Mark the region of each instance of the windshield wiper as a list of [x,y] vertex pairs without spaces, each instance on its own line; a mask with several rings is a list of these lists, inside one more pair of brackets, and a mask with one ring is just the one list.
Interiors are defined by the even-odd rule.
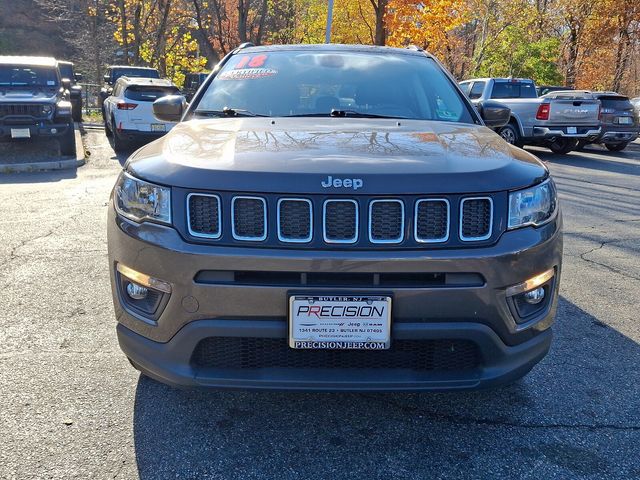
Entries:
[[361,112],[354,110],[350,110],[332,109],[330,115],[330,116],[335,117],[344,117],[367,118],[379,118],[402,119],[407,119],[407,117],[385,115],[369,113]]
[[248,110],[232,108],[228,107],[225,107],[221,110],[195,110],[194,114],[198,115],[207,116],[235,117],[267,117],[267,115],[259,114],[254,113]]
[[348,110],[332,109],[330,113],[323,113],[319,112],[304,114],[300,114],[288,115],[285,117],[341,117],[364,118],[397,119],[409,119],[408,117],[398,116],[394,116],[360,112],[353,110]]

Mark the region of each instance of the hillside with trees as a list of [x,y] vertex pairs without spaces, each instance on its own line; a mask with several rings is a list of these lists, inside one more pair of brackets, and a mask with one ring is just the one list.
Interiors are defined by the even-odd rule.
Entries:
[[[480,76],[511,76],[532,77],[540,84],[563,84],[579,88],[619,90],[630,95],[640,95],[640,3],[636,0],[336,0],[333,15],[332,41],[338,43],[356,43],[398,46],[417,45],[435,53],[459,79]],[[97,80],[106,64],[113,62],[156,66],[165,75],[181,83],[184,73],[209,67],[240,43],[247,41],[257,44],[280,43],[320,43],[324,41],[327,2],[318,0],[27,0],[11,7],[20,10],[11,15],[1,14],[0,47],[1,52],[45,52],[56,55],[73,55],[84,71]],[[1,0],[0,11],[6,12],[10,2]]]

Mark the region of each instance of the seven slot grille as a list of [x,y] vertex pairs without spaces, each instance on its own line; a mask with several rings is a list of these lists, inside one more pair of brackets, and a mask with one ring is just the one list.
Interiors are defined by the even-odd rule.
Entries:
[[[452,221],[458,223],[459,240],[466,242],[487,240],[492,237],[493,205],[491,197],[466,197],[459,200],[459,215],[452,218],[450,200],[446,198],[422,198],[415,201],[398,199],[371,199],[364,205],[353,199],[330,199],[319,202],[304,198],[283,198],[278,199],[275,206],[277,239],[284,243],[306,243],[322,241],[331,244],[354,244],[359,242],[361,228],[359,218],[360,212],[367,216],[364,226],[369,234],[364,237],[372,244],[399,244],[405,242],[405,232],[411,227],[414,241],[420,243],[444,243],[449,241]],[[231,200],[231,214],[228,222],[233,239],[243,241],[263,241],[276,232],[269,232],[267,213],[268,208],[267,199],[256,196],[233,196]],[[192,193],[187,196],[187,225],[190,236],[215,239],[222,238],[226,212],[221,196],[214,194]],[[314,231],[314,215],[318,215],[322,233],[321,239]],[[406,221],[405,209],[413,210],[409,216],[410,222]],[[319,207],[322,212],[315,213]]]
[[220,213],[221,209],[219,197],[215,195],[203,194],[189,194],[188,199],[188,228],[190,234],[197,237],[212,238],[218,238],[221,233],[221,215]]
[[0,117],[13,116],[21,116],[42,117],[47,116],[42,113],[43,105],[17,104],[5,104],[0,106]]
[[278,239],[285,242],[298,242],[302,243],[311,241],[313,233],[312,222],[312,205],[310,200],[304,199],[280,199],[278,202]]
[[488,197],[476,197],[472,198],[466,198],[461,201],[461,207],[460,238],[464,241],[478,241],[487,239],[491,236],[492,230],[492,200]]
[[232,223],[233,237],[238,240],[258,241],[265,240],[267,235],[266,218],[267,220],[266,206],[266,202],[263,198],[257,197],[250,197],[234,197],[232,201],[232,213],[233,221]]

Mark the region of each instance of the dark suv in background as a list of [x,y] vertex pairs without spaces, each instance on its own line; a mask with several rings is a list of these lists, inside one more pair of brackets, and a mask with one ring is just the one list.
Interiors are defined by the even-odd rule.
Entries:
[[71,62],[58,60],[57,63],[61,79],[67,79],[70,81],[69,98],[72,105],[72,114],[74,121],[79,122],[82,120],[82,87],[79,83],[82,79],[82,74],[74,72],[74,64]]
[[61,155],[75,155],[75,136],[71,102],[67,99],[71,81],[61,79],[55,58],[18,56],[0,56],[0,139],[5,140],[20,140],[49,137],[56,138],[59,142]]
[[601,144],[611,151],[623,151],[629,143],[637,139],[640,132],[639,120],[634,112],[634,106],[629,98],[615,92],[596,92],[584,91],[575,91],[557,92],[557,97],[568,99],[580,99],[588,97],[600,101],[599,117],[601,125],[601,131],[597,138],[592,141],[581,140],[578,145],[578,149],[590,144]]
[[198,73],[187,73],[185,76],[184,86],[182,92],[188,102],[190,102],[200,86],[204,83],[209,74],[210,73],[204,72]]

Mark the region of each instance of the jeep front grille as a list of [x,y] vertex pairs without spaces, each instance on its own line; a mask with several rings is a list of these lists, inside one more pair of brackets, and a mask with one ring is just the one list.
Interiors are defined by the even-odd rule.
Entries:
[[0,118],[12,116],[24,117],[24,116],[37,118],[46,117],[46,115],[42,113],[43,105],[33,104],[0,104]]
[[335,200],[325,200],[323,210],[323,234],[325,242],[330,243],[354,243],[358,241],[359,222],[358,203],[354,200],[333,199]]
[[288,198],[278,199],[278,209],[277,213],[278,219],[278,237],[280,241],[284,242],[305,243],[311,241],[313,234],[313,210],[311,201],[307,199]]
[[492,201],[490,197],[474,197],[470,198],[464,198],[461,202],[461,206],[460,239],[464,241],[478,241],[487,239],[491,236],[492,230],[492,222],[493,214]]
[[188,209],[188,229],[190,234],[197,237],[208,238],[219,238],[221,231],[221,204],[220,199],[217,195],[192,193],[188,195],[187,201]]
[[385,244],[389,247],[403,248],[446,247],[454,247],[473,242],[485,242],[496,238],[492,224],[496,223],[493,196],[466,197],[457,195],[436,198],[411,196],[400,196],[396,198],[330,198],[310,194],[308,198],[271,194],[260,196],[228,194],[224,192],[215,193],[185,192],[187,217],[184,228],[186,234],[199,239],[235,244],[239,241],[264,242],[271,246],[287,244],[290,248],[342,247],[351,245],[355,248],[382,248]]
[[404,203],[400,200],[390,199],[392,200],[374,200],[369,203],[369,240],[373,243],[398,243],[402,242],[404,235]]
[[417,242],[427,243],[446,242],[449,236],[450,210],[449,205],[449,201],[445,199],[421,199],[416,202],[414,228],[414,234]]
[[265,199],[260,197],[241,196],[233,197],[232,204],[232,226],[233,236],[236,240],[259,241],[265,240],[267,235],[267,208]]

